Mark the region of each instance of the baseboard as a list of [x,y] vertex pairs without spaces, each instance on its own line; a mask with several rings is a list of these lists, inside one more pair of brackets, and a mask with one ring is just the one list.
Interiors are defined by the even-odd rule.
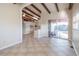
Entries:
[[2,50],[13,46],[17,44],[22,43],[22,41],[17,41],[19,42],[16,42],[12,44],[10,44],[6,46],[0,48],[0,50]]
[[73,42],[72,44],[74,49],[77,56],[79,56],[79,54],[78,54],[75,46]]

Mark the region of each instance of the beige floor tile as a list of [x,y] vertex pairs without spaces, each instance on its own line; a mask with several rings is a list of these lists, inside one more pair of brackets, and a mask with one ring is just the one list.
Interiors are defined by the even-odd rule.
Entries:
[[70,48],[69,43],[67,40],[58,39],[54,38],[43,37],[38,39],[39,38],[34,38],[33,34],[28,34],[30,35],[24,35],[23,38],[23,42],[14,46],[8,48],[1,51],[0,50],[0,55],[3,56],[75,56],[76,55],[74,49],[72,48]]

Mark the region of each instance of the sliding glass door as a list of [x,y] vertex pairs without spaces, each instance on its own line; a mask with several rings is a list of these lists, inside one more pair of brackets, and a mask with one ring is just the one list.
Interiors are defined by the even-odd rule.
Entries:
[[51,36],[55,38],[64,39],[68,39],[68,22],[64,21],[54,21],[56,22],[51,21]]

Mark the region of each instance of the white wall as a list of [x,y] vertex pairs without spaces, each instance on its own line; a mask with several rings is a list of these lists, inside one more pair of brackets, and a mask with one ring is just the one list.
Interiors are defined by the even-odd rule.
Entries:
[[18,5],[10,4],[0,4],[0,49],[3,49],[18,43],[22,42],[22,23],[21,12],[20,8],[22,8]]
[[[76,25],[78,26],[78,31],[77,29],[73,29],[73,37],[72,35],[73,42],[72,42],[75,50],[78,56],[79,54],[79,25]],[[72,12],[73,10],[73,22],[74,20],[77,21],[78,24],[79,24],[79,4],[74,4],[73,8]],[[76,27],[75,25],[74,27]]]
[[50,17],[48,13],[44,12],[41,13],[41,18],[39,22],[40,26],[40,28],[37,33],[38,33],[38,38],[39,38],[43,37],[48,36],[48,21]]

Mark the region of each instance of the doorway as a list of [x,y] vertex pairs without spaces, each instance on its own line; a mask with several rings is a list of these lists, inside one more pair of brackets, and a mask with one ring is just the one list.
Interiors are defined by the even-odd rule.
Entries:
[[53,19],[55,20],[50,20],[48,21],[49,25],[48,27],[49,29],[49,37],[60,39],[68,39],[68,21],[67,20],[59,19]]

